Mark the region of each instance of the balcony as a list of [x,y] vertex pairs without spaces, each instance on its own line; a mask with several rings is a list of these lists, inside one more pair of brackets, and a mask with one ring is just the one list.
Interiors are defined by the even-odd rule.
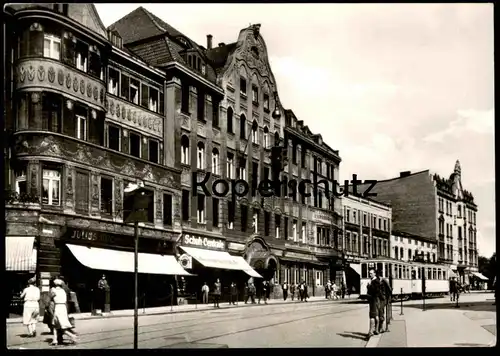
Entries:
[[76,99],[95,106],[101,110],[105,109],[105,98],[106,88],[104,83],[83,72],[52,59],[44,58],[31,59],[31,58],[19,60],[16,66],[16,90],[46,90],[64,94],[72,99]]
[[163,117],[160,115],[133,104],[118,97],[108,94],[107,93],[105,106],[107,111],[106,117],[118,123],[122,126],[151,135],[155,136],[160,139],[163,139]]

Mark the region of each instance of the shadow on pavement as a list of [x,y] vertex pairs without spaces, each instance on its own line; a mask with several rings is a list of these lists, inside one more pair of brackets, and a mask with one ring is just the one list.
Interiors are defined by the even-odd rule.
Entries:
[[337,335],[347,338],[357,339],[367,341],[369,340],[368,336],[366,333],[356,332],[352,332],[346,331],[342,333],[337,333]]
[[[459,300],[458,307],[456,302],[442,303],[429,303],[426,300],[425,305],[425,310],[454,309],[466,310],[467,311],[487,311],[496,312],[496,306],[489,301],[471,302],[460,302]],[[404,305],[404,308],[423,309],[423,303],[418,303],[420,304]]]
[[462,347],[488,347],[490,346],[486,344],[470,343],[455,343],[454,345]]

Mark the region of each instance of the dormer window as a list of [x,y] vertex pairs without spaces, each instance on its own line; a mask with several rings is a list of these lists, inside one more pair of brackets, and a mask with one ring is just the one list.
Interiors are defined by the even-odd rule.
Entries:
[[204,75],[206,75],[206,68],[205,64],[202,64],[201,69],[201,73]]
[[108,33],[108,37],[111,42],[113,46],[120,48],[122,47],[122,39],[116,31],[111,31]]

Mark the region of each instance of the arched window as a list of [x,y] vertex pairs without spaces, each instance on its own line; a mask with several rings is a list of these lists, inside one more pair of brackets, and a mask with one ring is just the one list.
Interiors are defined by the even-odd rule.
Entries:
[[276,131],[274,135],[274,144],[275,146],[279,146],[280,142],[280,137],[278,132]]
[[197,149],[197,169],[204,169],[205,167],[205,147],[203,142],[198,142]]
[[227,111],[227,132],[230,133],[234,133],[233,128],[233,110],[230,106]]
[[189,148],[189,139],[187,136],[183,135],[181,139],[181,163],[184,164],[189,164],[190,157]]
[[217,148],[213,148],[212,155],[212,173],[218,175],[220,174],[220,169],[219,164],[220,166],[219,157],[219,152]]
[[269,148],[269,130],[267,126],[264,127],[263,144],[264,148]]
[[252,128],[252,135],[251,137],[252,143],[256,144],[260,143],[258,141],[258,125],[256,121],[253,121]]
[[240,138],[242,139],[246,139],[246,118],[244,114],[243,113],[240,117]]
[[403,260],[404,258],[404,251],[403,247],[400,247],[400,259]]

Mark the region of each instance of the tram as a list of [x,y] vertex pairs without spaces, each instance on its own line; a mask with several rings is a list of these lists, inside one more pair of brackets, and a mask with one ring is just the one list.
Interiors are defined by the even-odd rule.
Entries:
[[449,267],[445,265],[435,263],[415,262],[411,261],[407,262],[393,259],[368,259],[361,262],[360,299],[367,299],[367,286],[370,280],[369,275],[369,270],[374,269],[382,272],[383,277],[388,278],[390,284],[393,291],[392,301],[415,299],[421,298],[424,293],[426,298],[435,297],[441,297],[449,293]]

